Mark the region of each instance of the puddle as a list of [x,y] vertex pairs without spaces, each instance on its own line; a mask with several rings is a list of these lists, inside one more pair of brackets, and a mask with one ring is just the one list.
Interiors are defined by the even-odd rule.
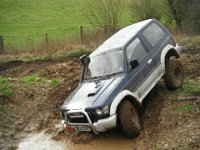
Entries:
[[95,150],[93,149],[98,150],[106,150],[110,149],[117,150],[132,150],[133,148],[133,144],[134,142],[128,139],[123,139],[116,137],[117,138],[113,137],[109,137],[105,138],[94,140],[90,142],[87,144],[78,144],[70,145],[69,149],[72,150]]
[[47,134],[44,134],[44,132],[40,132],[42,133],[37,133],[28,135],[28,137],[21,142],[18,147],[18,150],[69,150],[69,149],[66,143],[59,141],[53,141],[55,140],[51,139],[51,135]]
[[18,150],[95,150],[105,150],[109,149],[120,150],[126,149],[127,150],[132,150],[133,148],[134,140],[128,139],[126,137],[122,136],[117,132],[110,133],[109,135],[104,137],[100,137],[89,142],[90,143],[82,144],[74,144],[70,142],[54,141],[49,134],[44,134],[44,132],[39,133],[31,134],[19,144]]

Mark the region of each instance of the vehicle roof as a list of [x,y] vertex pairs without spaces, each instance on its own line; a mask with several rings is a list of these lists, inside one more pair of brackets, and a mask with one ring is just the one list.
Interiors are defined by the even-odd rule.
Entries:
[[135,35],[149,23],[155,19],[147,19],[149,20],[142,21],[131,25],[124,28],[120,30],[116,33],[113,35],[97,48],[94,52],[90,54],[90,57],[97,55],[101,53],[103,53],[110,50],[122,48],[132,39]]

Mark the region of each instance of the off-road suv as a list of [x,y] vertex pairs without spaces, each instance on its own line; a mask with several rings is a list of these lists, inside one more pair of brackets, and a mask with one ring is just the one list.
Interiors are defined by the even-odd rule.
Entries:
[[112,36],[93,52],[88,56],[84,55],[80,59],[83,65],[82,73],[80,83],[73,93],[70,95],[61,107],[61,113],[65,123],[70,127],[78,131],[92,131],[97,134],[99,133],[115,127],[119,124],[128,137],[133,137],[139,135],[141,127],[138,110],[142,104],[144,98],[152,89],[159,80],[163,77],[168,89],[173,90],[181,87],[183,80],[183,70],[182,66],[178,60],[182,48],[180,44],[176,44],[168,30],[155,19],[149,19],[129,26],[122,29]]

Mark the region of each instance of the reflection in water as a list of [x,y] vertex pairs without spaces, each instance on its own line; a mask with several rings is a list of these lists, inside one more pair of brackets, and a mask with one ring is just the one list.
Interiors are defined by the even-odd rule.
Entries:
[[47,134],[44,134],[44,132],[33,134],[29,135],[29,137],[23,140],[19,145],[19,146],[18,150],[95,150],[105,150],[109,149],[120,150],[126,149],[127,150],[132,150],[134,141],[133,139],[129,139],[118,132],[117,131],[113,131],[108,133],[98,137],[98,138],[93,140],[88,143],[84,144],[74,144],[70,142],[67,142],[65,143],[61,141],[55,141],[51,139],[51,135]]

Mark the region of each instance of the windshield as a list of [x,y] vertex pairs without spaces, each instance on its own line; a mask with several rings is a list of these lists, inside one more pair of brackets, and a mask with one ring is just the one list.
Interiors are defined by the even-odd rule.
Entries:
[[90,58],[91,61],[90,62],[87,68],[86,79],[90,79],[112,75],[123,72],[124,71],[123,60],[123,55],[122,50],[116,50],[111,52],[110,52],[95,56]]

